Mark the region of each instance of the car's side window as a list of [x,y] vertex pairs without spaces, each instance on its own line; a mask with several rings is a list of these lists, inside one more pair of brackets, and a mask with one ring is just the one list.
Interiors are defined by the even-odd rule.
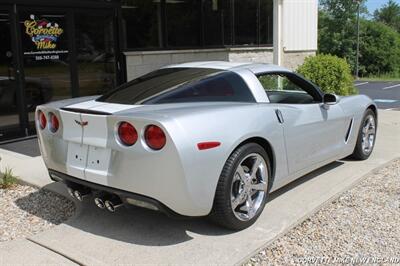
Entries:
[[257,76],[265,91],[271,103],[299,104],[307,104],[314,103],[319,101],[319,97],[311,92],[302,84],[297,80],[290,77],[284,74],[274,74],[268,73]]

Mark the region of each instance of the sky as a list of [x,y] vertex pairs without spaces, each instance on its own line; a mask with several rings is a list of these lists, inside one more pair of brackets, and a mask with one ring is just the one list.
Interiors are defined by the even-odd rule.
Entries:
[[[366,3],[366,5],[370,13],[373,13],[377,8],[381,8],[380,7],[388,2],[388,0],[367,0]],[[400,0],[393,0],[396,2],[399,4],[400,4]]]

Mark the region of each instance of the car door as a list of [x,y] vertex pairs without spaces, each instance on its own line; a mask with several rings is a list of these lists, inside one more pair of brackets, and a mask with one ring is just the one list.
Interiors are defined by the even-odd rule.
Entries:
[[346,132],[346,127],[343,112],[339,105],[326,105],[322,103],[323,95],[313,84],[294,74],[290,73],[268,73],[257,76],[263,86],[271,103],[276,106],[275,112],[279,121],[283,125],[289,173],[291,175],[316,165],[320,163],[334,158],[339,155],[344,143],[341,132]]

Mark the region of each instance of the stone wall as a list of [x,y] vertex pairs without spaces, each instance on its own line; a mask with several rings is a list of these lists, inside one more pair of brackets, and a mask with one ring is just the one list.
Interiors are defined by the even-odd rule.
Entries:
[[198,50],[175,50],[153,51],[131,52],[125,52],[126,57],[127,75],[127,79],[128,81],[154,70],[166,65],[188,62],[199,61],[212,61],[216,60],[223,61],[228,61],[228,54],[226,49],[200,49]]
[[297,52],[284,52],[283,57],[283,66],[287,68],[292,70],[296,70],[298,66],[302,64],[303,63],[305,58],[309,56],[315,56],[316,52],[314,51],[299,51]]
[[228,50],[229,56],[229,61],[236,62],[248,62],[269,63],[273,63],[273,49],[271,48],[264,48],[266,47],[261,48],[255,47],[257,48],[231,48]]
[[[127,69],[127,79],[128,81],[154,70],[166,65],[188,62],[199,61],[221,61],[246,62],[273,63],[273,49],[270,47],[245,47],[241,48],[229,48],[213,49],[173,50],[153,51],[125,52]],[[315,52],[305,51],[298,52],[285,52],[283,56],[283,66],[293,70],[303,63],[305,57],[315,55]]]

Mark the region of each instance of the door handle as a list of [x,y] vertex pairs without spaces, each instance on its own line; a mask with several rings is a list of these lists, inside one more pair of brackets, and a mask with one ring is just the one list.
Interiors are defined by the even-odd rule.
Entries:
[[280,110],[278,109],[276,109],[275,112],[279,123],[283,124],[284,122],[283,116]]

